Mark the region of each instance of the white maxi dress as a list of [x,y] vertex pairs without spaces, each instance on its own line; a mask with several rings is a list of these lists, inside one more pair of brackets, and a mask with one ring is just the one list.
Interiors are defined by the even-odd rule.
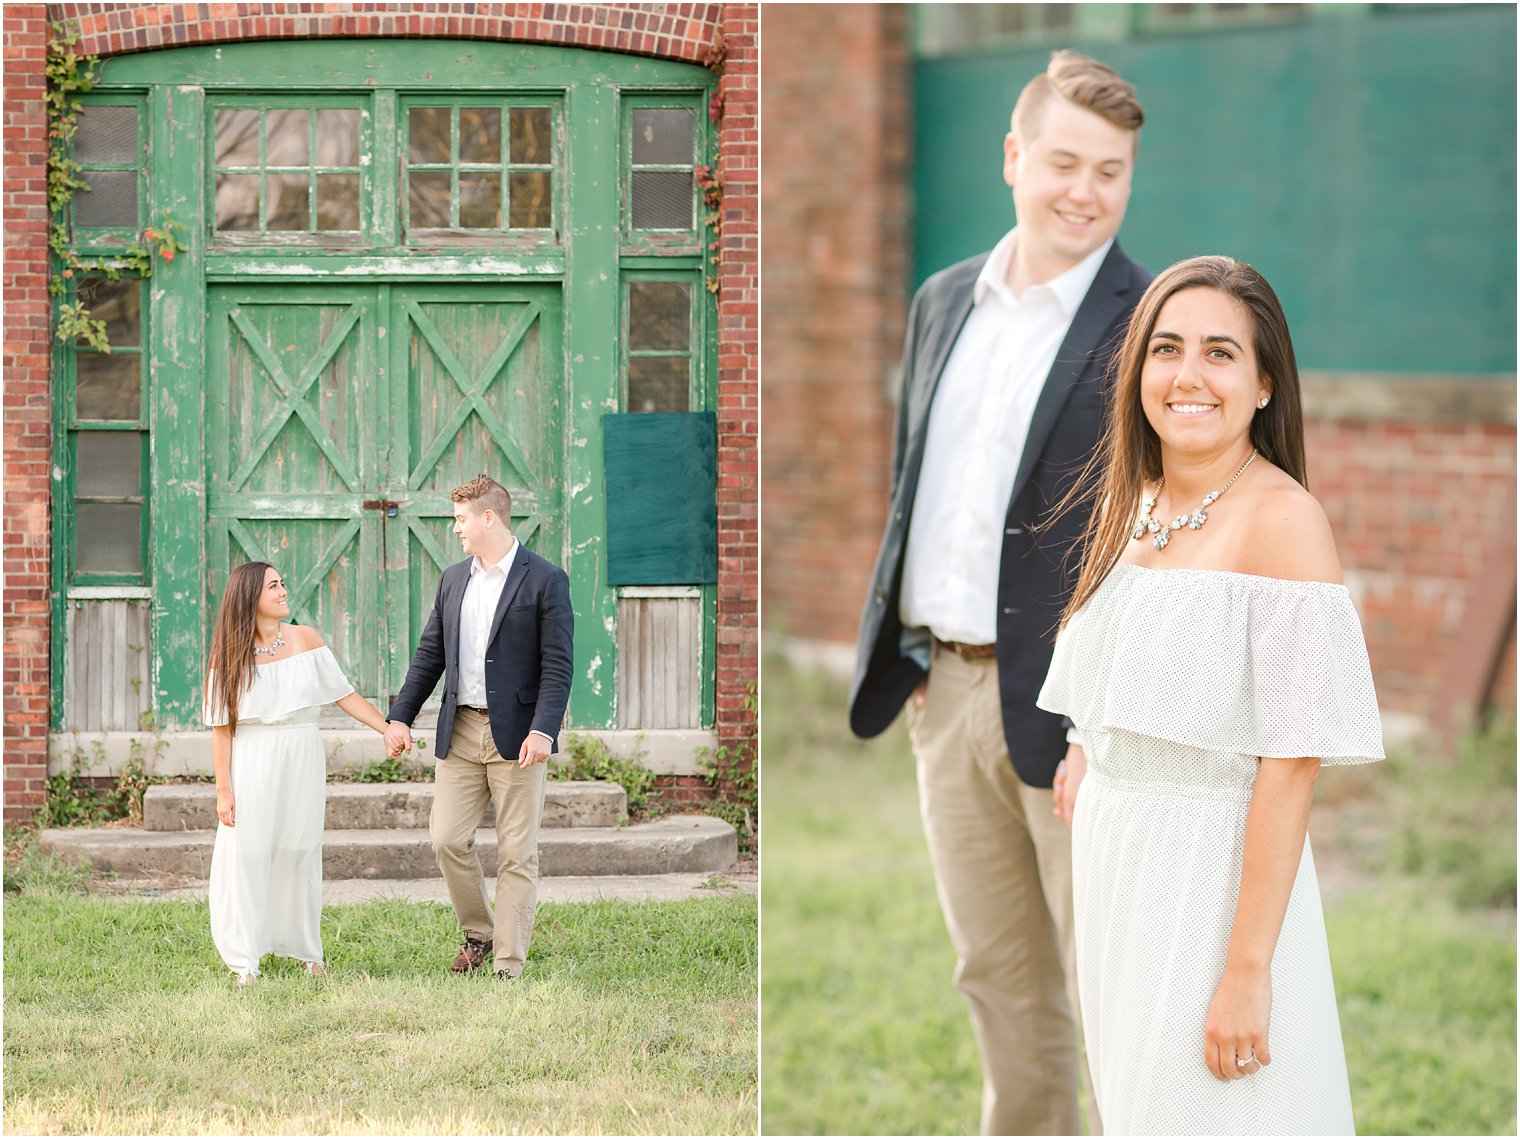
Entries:
[[1242,1079],[1219,1082],[1204,1067],[1205,1019],[1225,963],[1239,889],[1247,813],[1258,768],[1278,757],[1319,756],[1325,765],[1369,762],[1383,758],[1380,718],[1360,624],[1345,586],[1198,569],[1152,569],[1121,562],[1061,632],[1038,704],[1069,717],[1082,733],[1088,764],[1073,819],[1073,872],[1077,969],[1084,1035],[1100,1112],[1107,1134],[1354,1134],[1354,1123],[1318,882],[1307,837],[1272,962],[1271,1064]]
[[[322,847],[325,810],[326,762],[318,726],[319,708],[354,692],[329,648],[325,646],[256,666],[253,685],[240,698],[230,761],[236,826],[218,824],[208,885],[212,938],[224,962],[237,974],[256,974],[265,953],[321,963]],[[208,684],[206,723],[215,726],[227,724],[226,710],[214,708]]]

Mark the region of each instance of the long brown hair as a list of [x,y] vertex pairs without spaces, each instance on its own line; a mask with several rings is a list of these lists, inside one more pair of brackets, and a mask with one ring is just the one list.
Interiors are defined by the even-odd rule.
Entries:
[[211,643],[209,662],[211,689],[208,695],[212,709],[226,712],[229,727],[235,734],[240,696],[251,686],[255,673],[254,649],[257,635],[256,620],[258,605],[271,564],[256,561],[242,564],[231,572],[221,601]]
[[1075,590],[1061,618],[1062,626],[1089,599],[1116,564],[1130,536],[1144,484],[1162,476],[1160,440],[1144,413],[1139,385],[1147,348],[1161,308],[1174,294],[1196,287],[1213,288],[1241,302],[1251,314],[1257,369],[1270,385],[1272,397],[1267,407],[1254,412],[1249,438],[1260,454],[1307,488],[1299,375],[1286,319],[1274,290],[1253,266],[1222,256],[1200,256],[1177,263],[1156,276],[1140,299],[1115,361],[1104,435],[1072,490],[1052,510],[1055,518],[1085,501],[1096,503],[1081,540],[1082,562]]

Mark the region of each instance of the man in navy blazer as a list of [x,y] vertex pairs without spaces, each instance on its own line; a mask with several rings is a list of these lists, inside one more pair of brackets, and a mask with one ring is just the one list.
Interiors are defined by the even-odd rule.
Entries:
[[[509,529],[511,502],[507,489],[484,474],[453,490],[455,533],[470,558],[443,571],[433,606],[401,690],[388,713],[387,748],[393,756],[411,747],[410,726],[442,676],[444,684],[435,737],[435,796],[429,825],[435,853],[466,942],[450,968],[456,973],[470,973],[494,954],[495,976],[510,979],[520,974],[527,957],[536,907],[538,840],[548,756],[554,751],[570,693],[573,670],[573,619],[566,572],[521,546]],[[491,909],[474,838],[488,802],[495,807],[498,863],[495,914]]]
[[[1074,582],[1083,510],[1040,525],[1086,463],[1100,434],[1107,364],[1150,277],[1115,241],[1127,204],[1143,114],[1131,86],[1103,64],[1063,51],[1021,92],[1004,145],[1004,176],[1013,193],[1018,225],[990,252],[938,272],[920,288],[909,314],[896,432],[890,511],[861,625],[850,707],[850,727],[863,738],[883,732],[907,702],[926,835],[945,921],[959,958],[955,981],[968,1003],[985,1070],[981,1128],[985,1134],[1076,1134],[1079,1077],[1069,831],[1052,810],[1051,780],[1069,746],[1062,720],[1034,706],[1052,655],[1054,630]],[[1095,1134],[1101,1128],[1094,1105],[1087,1121]],[[1069,762],[1084,762],[1074,741]]]

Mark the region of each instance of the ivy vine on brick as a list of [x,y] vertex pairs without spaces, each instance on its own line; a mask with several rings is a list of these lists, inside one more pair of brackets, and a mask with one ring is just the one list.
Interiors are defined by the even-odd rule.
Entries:
[[[717,156],[713,166],[699,165],[694,168],[694,177],[702,193],[705,209],[704,222],[714,235],[708,246],[708,260],[712,266],[712,273],[706,277],[706,288],[716,296],[721,288],[721,255],[723,184],[717,173]],[[701,61],[721,79],[726,65],[726,37],[721,31],[716,41],[703,54]],[[720,129],[724,113],[724,100],[720,87],[715,89],[709,101],[708,110],[710,121]]]
[[[76,54],[77,32],[56,21],[52,25],[45,66],[49,146],[47,165],[48,207],[53,220],[49,233],[49,247],[55,259],[48,290],[54,297],[68,293],[70,280],[83,272],[116,280],[129,273],[145,279],[152,276],[156,258],[168,262],[187,248],[182,240],[183,226],[165,214],[156,225],[145,227],[120,255],[82,258],[73,250],[66,222],[61,220],[76,193],[91,189],[81,175],[83,167],[72,155],[72,142],[78,129],[82,103],[79,96],[92,90],[98,79],[99,56]],[[55,335],[59,341],[79,340],[100,351],[110,353],[104,322],[92,317],[84,299],[75,294],[75,300],[57,305]]]

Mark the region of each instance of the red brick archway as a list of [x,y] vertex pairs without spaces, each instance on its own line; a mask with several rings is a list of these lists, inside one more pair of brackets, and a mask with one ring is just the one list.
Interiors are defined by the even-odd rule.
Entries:
[[747,688],[758,676],[758,255],[758,4],[356,4],[279,2],[121,5],[104,3],[8,4],[4,7],[5,252],[4,275],[4,500],[0,533],[4,556],[4,667],[4,807],[27,816],[44,800],[50,699],[50,590],[51,411],[46,179],[45,61],[50,22],[65,22],[80,34],[76,52],[106,56],[173,47],[256,40],[371,37],[448,38],[542,43],[644,55],[706,65],[720,43],[727,63],[719,85],[721,176],[725,186],[719,326],[719,583],[716,733],[722,746],[740,745],[748,736]]
[[122,5],[111,3],[65,3],[48,5],[49,17],[70,23],[80,35],[79,51],[102,56],[152,49],[250,40],[361,37],[448,38],[545,43],[647,55],[701,63],[724,27],[722,4],[625,5],[452,3],[448,4],[274,2]]

